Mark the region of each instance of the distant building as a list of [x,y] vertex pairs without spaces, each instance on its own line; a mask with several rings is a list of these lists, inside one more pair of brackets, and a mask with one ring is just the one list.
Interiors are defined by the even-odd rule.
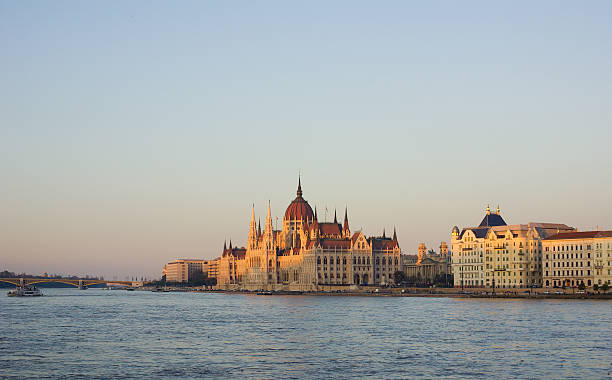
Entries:
[[197,273],[202,273],[207,274],[209,261],[198,259],[177,259],[165,265],[162,271],[162,276],[165,275],[167,282],[187,282]]
[[427,253],[427,249],[425,244],[424,243],[420,243],[418,247],[418,253],[417,264],[419,264],[423,261],[422,260]]
[[451,234],[452,268],[455,286],[519,288],[542,285],[542,240],[559,232],[571,232],[576,230],[564,224],[544,223],[533,223],[513,225],[507,225],[501,216],[499,206],[496,213],[492,213],[487,206],[485,217],[477,227],[463,228],[460,233],[458,227],[454,227]]
[[[443,250],[444,254],[428,254],[424,243],[421,243],[418,247],[418,255],[402,255],[402,270],[406,275],[410,281],[414,281],[418,283],[433,284],[443,276],[447,280],[449,277],[451,268],[450,263],[447,258],[447,249]],[[446,247],[446,243],[442,242],[441,247]]]
[[611,284],[612,280],[612,231],[585,231],[583,232],[561,232],[553,235],[543,240],[542,244],[544,252],[543,265],[543,286],[548,287],[576,287],[583,283],[587,288],[595,285]]

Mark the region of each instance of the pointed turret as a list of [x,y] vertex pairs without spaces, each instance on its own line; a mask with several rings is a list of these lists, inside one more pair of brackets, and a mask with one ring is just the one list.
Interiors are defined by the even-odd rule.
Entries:
[[497,208],[497,215],[500,215],[500,208],[498,203]]
[[223,249],[224,253],[227,249],[227,247],[226,240],[224,240],[224,244]]
[[261,231],[261,221],[259,218],[258,223],[258,238],[261,237],[262,232]]
[[267,248],[273,248],[274,246],[274,234],[272,221],[271,214],[271,209],[270,202],[269,202],[266,221],[264,233],[264,241],[266,245]]
[[335,224],[339,223],[337,221],[336,208],[334,211],[334,224]]
[[344,237],[350,237],[350,233],[349,224],[348,220],[347,207],[345,207],[345,211],[343,227],[343,233]]
[[314,215],[314,219],[317,220],[318,220],[317,211],[317,209],[315,205]]
[[231,237],[229,243],[229,248],[227,248],[231,251],[232,250],[232,246]]
[[383,233],[382,238],[386,238],[385,229],[383,229]]
[[298,182],[297,197],[302,197],[301,180],[301,176],[299,176]]
[[252,215],[251,219],[249,232],[248,237],[248,247],[251,249],[255,249],[257,245],[257,231],[255,217],[254,206],[253,204],[252,211]]
[[393,235],[393,239],[394,247],[399,247],[398,241],[397,238],[396,229],[394,225]]

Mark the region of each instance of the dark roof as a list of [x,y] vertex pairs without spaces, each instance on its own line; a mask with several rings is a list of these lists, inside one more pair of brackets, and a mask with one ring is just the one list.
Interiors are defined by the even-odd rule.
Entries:
[[479,226],[480,227],[504,226],[507,225],[506,223],[501,216],[501,215],[493,213],[487,213],[481,222]]
[[342,235],[342,228],[340,224],[336,223],[319,223],[319,230],[321,237],[337,235]]
[[325,249],[334,249],[332,248],[341,249],[349,249],[351,248],[351,244],[350,240],[346,239],[321,239],[320,244],[321,247]]
[[543,240],[555,240],[576,239],[602,238],[608,237],[612,237],[612,231],[586,231],[582,232],[561,232],[551,236]]
[[485,238],[487,233],[489,229],[489,227],[476,227],[472,228],[464,228],[461,232],[458,239],[462,239],[463,236],[466,231],[470,230],[475,234],[476,238]]
[[372,237],[368,239],[368,240],[373,250],[391,250],[395,248],[396,242],[389,238],[376,237]]

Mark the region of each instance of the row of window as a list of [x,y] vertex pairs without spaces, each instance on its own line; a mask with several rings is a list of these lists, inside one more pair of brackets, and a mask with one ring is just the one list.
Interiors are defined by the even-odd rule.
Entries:
[[[552,271],[552,276],[584,276],[584,271],[582,270],[578,271],[578,270],[562,270],[557,271]],[[592,271],[588,270],[586,270],[587,274],[585,275],[590,276]],[[544,275],[549,276],[549,272],[547,270]]]
[[[584,263],[585,262],[580,261],[578,262],[552,262],[552,267],[582,267]],[[590,267],[590,261],[587,261],[587,265],[586,266]],[[545,267],[548,267],[548,262],[546,262]]]
[[[370,265],[370,257],[353,257],[353,265]],[[317,256],[317,265],[321,265],[322,260],[324,265],[328,265],[328,259],[325,255],[321,261],[321,256]],[[388,261],[384,256],[382,259],[382,265],[393,265],[393,258],[388,258]],[[340,257],[336,257],[336,260],[332,255],[329,259],[329,264],[333,265],[335,260],[336,264],[340,265]],[[394,258],[394,263],[396,266],[399,265],[399,261],[397,257]],[[380,265],[381,261],[378,256],[376,259],[376,265]],[[342,264],[346,266],[346,257],[342,257]]]

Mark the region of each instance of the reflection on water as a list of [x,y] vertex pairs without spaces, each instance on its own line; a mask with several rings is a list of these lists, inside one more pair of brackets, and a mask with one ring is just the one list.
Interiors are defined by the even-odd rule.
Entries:
[[608,301],[538,300],[507,300],[423,298],[277,296],[137,292],[64,289],[44,289],[45,297],[26,299],[0,296],[0,378],[159,378],[164,377],[189,378],[236,377],[264,378],[507,378],[607,378],[612,371],[612,303]]

